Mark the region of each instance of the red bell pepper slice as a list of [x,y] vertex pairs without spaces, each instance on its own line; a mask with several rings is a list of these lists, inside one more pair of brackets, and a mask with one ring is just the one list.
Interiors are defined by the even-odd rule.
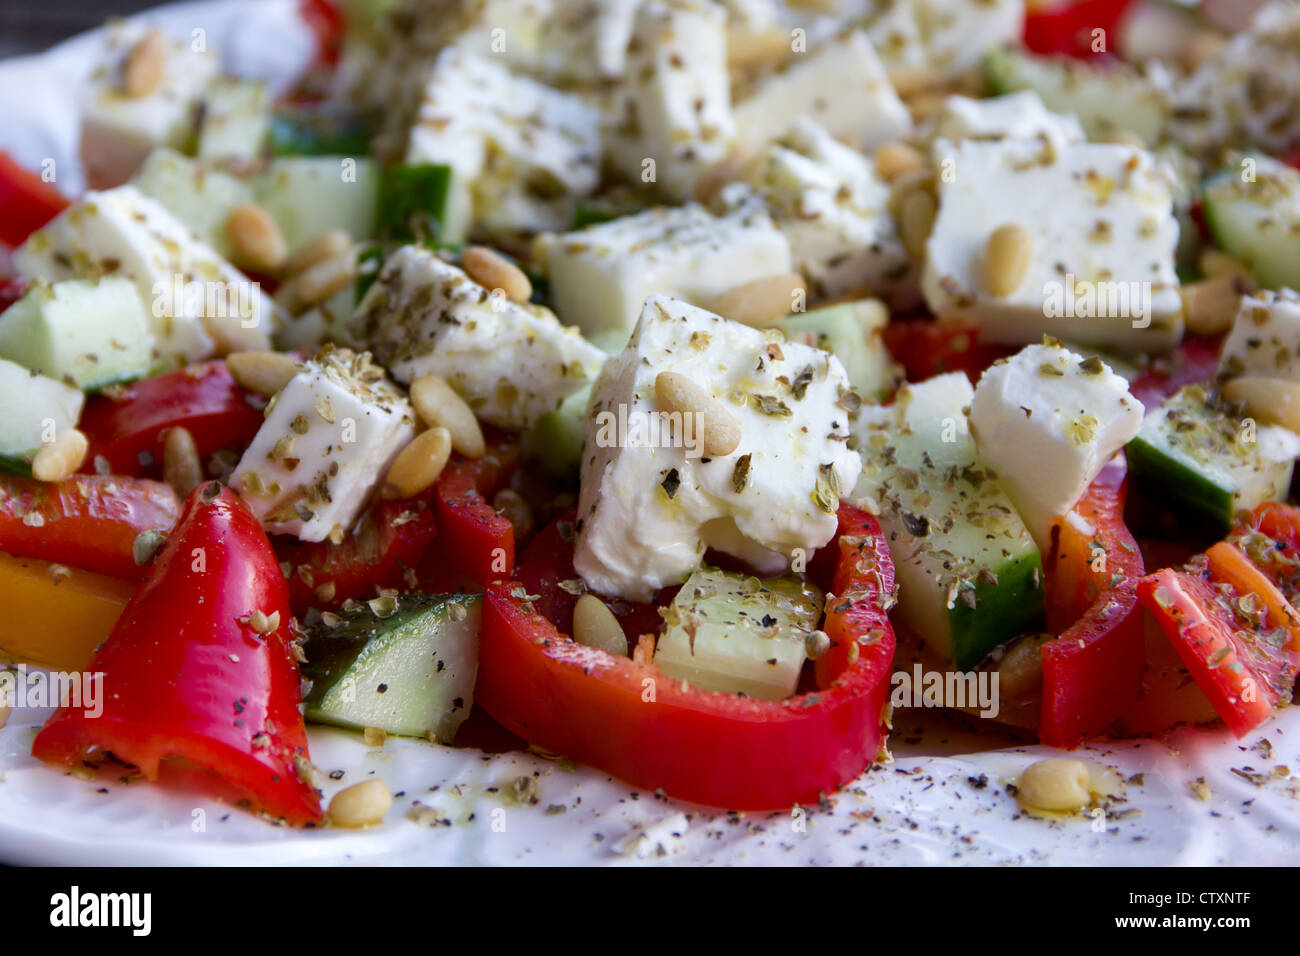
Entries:
[[428,550],[429,559],[421,569],[421,579],[432,580],[441,590],[455,590],[466,586],[481,589],[491,582],[511,578],[515,567],[514,532],[509,520],[497,513],[490,503],[492,496],[509,481],[519,461],[518,444],[493,437],[485,455],[478,459],[452,458],[435,485],[434,505],[438,531],[437,543]]
[[1123,522],[1127,469],[1115,460],[1104,468],[1073,509],[1076,519],[1058,519],[1047,578],[1049,625],[1061,636],[1042,645],[1043,690],[1039,737],[1047,744],[1072,750],[1087,737],[1103,731],[1130,708],[1140,693],[1145,663],[1143,623],[1135,586],[1145,571],[1138,543]]
[[[228,784],[238,788],[259,811],[297,825],[320,820],[319,794],[298,772],[298,758],[308,759],[308,744],[299,705],[299,675],[291,649],[288,589],[266,536],[256,518],[232,491],[210,482],[188,496],[179,522],[88,670],[101,682],[100,715],[83,707],[61,706],[34,741],[32,755],[46,762],[73,766],[95,753],[109,752],[156,780],[161,765],[179,760],[215,773]],[[262,634],[254,627],[265,615],[271,628]]]
[[330,69],[336,66],[340,59],[346,24],[344,12],[335,0],[300,0],[298,8],[299,15],[314,35],[317,43],[316,64]]
[[[1121,21],[1134,0],[1083,0],[1079,2],[1065,3],[1040,12],[1026,13],[1022,39],[1026,48],[1038,54],[1062,54],[1078,58],[1093,58],[1110,53]],[[1094,50],[1094,33],[1097,29],[1103,31],[1105,46],[1103,50]]]
[[134,541],[139,534],[147,530],[171,531],[182,506],[172,487],[160,482],[116,476],[75,476],[55,484],[17,476],[0,475],[0,551],[19,557],[38,558],[128,580],[143,577],[146,569],[134,563]]
[[964,320],[942,319],[911,319],[891,322],[884,328],[883,337],[890,354],[904,367],[907,381],[922,381],[937,375],[954,371],[964,371],[973,382],[996,360],[1013,353],[1014,349],[980,343],[980,327]]
[[688,687],[667,678],[654,667],[577,644],[539,613],[520,582],[499,582],[488,586],[484,608],[476,701],[502,725],[535,744],[596,767],[641,788],[661,788],[676,798],[741,810],[769,810],[812,803],[856,777],[882,752],[886,731],[883,721],[895,642],[886,612],[893,588],[892,561],[875,518],[842,505],[836,597],[829,603],[825,628],[836,645],[818,664],[818,690],[773,703]]
[[86,470],[93,470],[96,457],[106,458],[111,473],[136,476],[160,474],[164,437],[168,427],[183,426],[192,433],[199,455],[205,457],[224,447],[249,443],[263,422],[262,400],[236,383],[222,360],[201,363],[140,381],[110,393],[89,397],[79,426],[89,439]]
[[40,176],[18,164],[8,153],[0,151],[0,243],[15,248],[23,243],[31,233],[44,226],[69,205],[69,200],[54,187],[42,180]]
[[379,588],[410,590],[415,583],[410,577],[438,532],[432,503],[433,491],[409,499],[380,500],[369,509],[353,532],[338,545],[328,542],[299,542],[294,539],[279,539],[276,546],[282,559],[291,565],[288,578],[293,612],[300,616],[310,607],[333,608],[348,600],[374,596]]

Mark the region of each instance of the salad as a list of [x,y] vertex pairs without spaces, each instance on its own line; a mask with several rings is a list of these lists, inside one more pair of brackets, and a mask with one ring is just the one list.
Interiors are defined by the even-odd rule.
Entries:
[[[273,823],[362,827],[381,822],[394,797],[377,776],[322,800],[307,727],[346,727],[377,747],[392,735],[449,747],[532,748],[678,799],[742,812],[816,804],[884,760],[896,708],[943,707],[1002,740],[1008,732],[1060,750],[1023,771],[1014,792],[1031,812],[1083,814],[1117,792],[1114,772],[1070,754],[1088,739],[1150,736],[1182,724],[1220,723],[1243,738],[1290,704],[1300,660],[1300,509],[1291,504],[1300,424],[1300,5],[1145,2],[654,0],[462,0],[435,9],[414,0],[304,0],[300,11],[319,36],[318,62],[287,94],[227,73],[203,38],[114,23],[84,96],[80,149],[88,190],[68,197],[51,177],[0,153],[0,240],[9,250],[0,298],[0,655],[71,679],[31,751],[52,770],[114,764],[153,780],[177,765]],[[0,670],[0,726],[16,672]]]

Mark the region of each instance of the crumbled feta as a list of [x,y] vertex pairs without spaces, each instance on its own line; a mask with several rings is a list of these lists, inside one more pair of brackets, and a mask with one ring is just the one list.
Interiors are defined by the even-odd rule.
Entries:
[[[755,546],[791,557],[798,548],[807,555],[834,536],[839,495],[854,487],[862,463],[849,448],[848,379],[839,360],[820,350],[784,341],[779,333],[748,328],[664,295],[649,298],[626,349],[607,363],[594,388],[582,463],[575,567],[588,586],[600,593],[645,601],[664,585],[680,583],[697,567],[709,543],[708,525],[729,525]],[[710,394],[740,426],[740,445],[729,455],[706,458],[690,415],[673,427],[661,414],[656,395],[656,376],[667,371],[683,374]]]
[[1128,383],[1097,358],[1087,359],[1058,344],[1031,345],[984,371],[975,389],[969,416],[981,458],[997,473],[999,481],[1042,552],[1050,550],[1052,520],[1068,513],[1109,459],[1135,435],[1142,423],[1144,406],[1129,393]]
[[213,355],[219,339],[239,340],[246,348],[265,347],[281,316],[278,308],[257,282],[250,280],[198,238],[162,205],[130,185],[107,191],[89,193],[27,239],[12,257],[21,275],[52,281],[120,274],[132,280],[150,311],[158,353],[170,360],[196,361]]
[[405,246],[392,254],[355,313],[360,333],[397,381],[406,384],[423,375],[434,374],[446,379],[484,422],[511,430],[526,427],[594,379],[606,355],[572,329],[563,327],[545,307],[509,301],[500,291],[485,289],[459,269],[419,246]]
[[[1153,352],[1171,348],[1181,339],[1182,316],[1173,256],[1178,236],[1168,172],[1146,151],[1114,144],[1055,145],[1049,137],[1036,140],[964,141],[951,147],[951,174],[938,176],[938,213],[927,244],[922,286],[927,304],[935,314],[967,316],[979,323],[986,341],[1013,344],[1037,341],[1046,332],[1084,345]],[[1019,225],[1031,239],[1027,265],[1010,294],[994,295],[985,279],[986,251],[991,234],[1003,225]]]
[[706,307],[718,295],[744,282],[793,271],[789,242],[759,203],[750,202],[717,217],[695,203],[676,208],[657,208],[570,233],[543,237],[538,247],[539,256],[546,264],[555,307],[564,321],[576,324],[588,337],[617,333],[619,349],[637,320],[647,296],[661,292]]
[[833,136],[864,150],[907,137],[912,128],[910,115],[896,93],[866,34],[855,31],[811,49],[761,81],[749,96],[735,105],[734,115],[739,148],[753,153],[785,132],[794,116],[805,116],[819,123]]
[[1048,110],[1037,93],[1030,89],[992,98],[978,99],[955,95],[947,97],[934,121],[934,131],[937,138],[955,141],[966,139],[990,140],[1003,139],[1035,139],[1045,135],[1058,145],[1086,142],[1086,135],[1077,118],[1072,115],[1057,113]]
[[1236,319],[1222,346],[1218,375],[1223,378],[1251,375],[1300,381],[1300,294],[1287,288],[1276,292],[1264,291],[1242,299]]
[[304,366],[267,405],[264,422],[241,459],[230,480],[269,532],[295,535],[304,542],[338,538],[350,529],[396,456],[415,435],[414,410],[399,389],[386,379],[383,369],[371,362],[369,354],[326,348]]

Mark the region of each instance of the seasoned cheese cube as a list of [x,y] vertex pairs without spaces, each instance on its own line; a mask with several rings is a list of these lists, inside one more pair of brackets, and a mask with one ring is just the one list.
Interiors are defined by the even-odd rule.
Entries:
[[82,116],[80,154],[90,188],[105,189],[123,184],[156,146],[184,149],[193,134],[197,108],[206,89],[219,72],[219,59],[211,51],[194,51],[189,43],[168,42],[162,74],[153,92],[133,97],[123,89],[122,63],[146,33],[135,26],[109,30],[105,61],[92,75]]
[[977,440],[980,456],[997,474],[1000,483],[1043,553],[1050,549],[1052,520],[1069,512],[1108,460],[1138,432],[1144,413],[1143,405],[1129,393],[1128,383],[1098,359],[1089,359],[1056,344],[1030,345],[1004,361],[997,362],[980,377],[970,408],[970,427]]
[[899,98],[865,33],[855,31],[811,49],[761,81],[749,96],[734,107],[737,142],[742,151],[754,152],[783,134],[794,116],[805,116],[819,123],[833,136],[864,150],[907,137],[912,128],[911,117]]
[[873,0],[864,23],[864,28],[893,77],[921,73],[940,79],[953,78],[980,64],[988,52],[999,47],[1015,44],[1020,40],[1025,12],[1023,0]]
[[[890,187],[877,177],[872,163],[860,153],[840,143],[810,120],[798,119],[789,131],[750,163],[741,177],[764,197],[779,229],[788,238],[795,267],[805,276],[815,297],[836,297],[851,291],[878,293],[887,291],[909,272],[910,261],[888,209]],[[724,188],[722,200],[737,194],[735,185]]]
[[574,329],[563,327],[549,310],[536,305],[515,303],[469,279],[464,272],[420,246],[406,246],[393,253],[356,311],[357,321],[370,346],[399,382],[407,384],[426,373],[446,378],[484,422],[513,430],[528,426],[594,379],[606,355],[581,337]]
[[544,237],[537,248],[547,267],[554,304],[563,320],[577,325],[588,338],[611,334],[620,349],[637,320],[647,296],[661,292],[706,307],[720,293],[751,280],[793,271],[789,242],[760,205],[750,202],[717,217],[695,203],[677,208],[657,208],[567,234]]
[[263,82],[223,76],[212,85],[205,102],[196,155],[202,160],[223,160],[254,161],[261,157],[271,126],[271,97],[267,85]]
[[[922,286],[927,304],[935,314],[965,316],[979,323],[986,341],[1011,344],[1033,343],[1046,333],[1085,345],[1155,353],[1173,347],[1181,339],[1182,322],[1174,255],[1178,234],[1167,170],[1145,151],[1114,144],[1077,144],[1058,147],[1050,139],[985,142],[968,140],[952,146],[952,176],[938,176],[938,213],[927,243]],[[999,284],[990,284],[987,251],[991,234],[1004,225],[1019,225],[1030,241],[1022,269],[1010,269]],[[1006,280],[1015,283],[1010,292],[994,293]]]
[[[850,388],[841,362],[822,350],[783,341],[783,336],[734,323],[675,299],[655,295],[648,300],[626,350],[608,361],[593,390],[582,463],[575,566],[584,581],[599,593],[645,601],[660,587],[681,582],[698,566],[707,546],[725,547],[739,535],[754,548],[782,553],[788,561],[799,548],[807,555],[834,535],[839,494],[853,488],[862,464],[856,452],[848,451]],[[661,371],[682,374],[713,396],[740,427],[740,443],[731,454],[704,457],[695,415],[677,415],[676,423],[657,402],[656,381]]]
[[371,361],[369,354],[325,348],[270,400],[264,421],[230,479],[268,531],[295,535],[303,541],[339,540],[349,530],[399,451],[415,436],[415,414],[402,392],[385,377],[384,370]]
[[698,0],[646,0],[637,11],[622,88],[615,99],[612,162],[631,182],[654,182],[665,198],[679,202],[691,197],[698,174],[727,155],[734,132],[727,65],[726,16],[721,7]]
[[992,98],[977,99],[961,96],[947,96],[934,122],[935,137],[955,141],[965,139],[993,140],[998,139],[1035,139],[1045,135],[1058,145],[1086,142],[1086,134],[1075,116],[1048,111],[1037,93],[1030,89]]
[[1264,291],[1242,299],[1236,319],[1222,347],[1218,372],[1221,378],[1251,375],[1300,381],[1300,295],[1288,288],[1276,292]]
[[195,361],[211,356],[221,342],[239,341],[244,348],[265,348],[281,314],[271,298],[200,239],[160,204],[130,185],[107,191],[89,193],[27,239],[12,257],[20,274],[49,281],[117,275],[131,279],[150,310],[153,332],[160,355],[169,360]]
[[563,197],[589,195],[598,185],[601,159],[599,111],[575,95],[548,87],[527,77],[515,75],[502,63],[452,47],[444,50],[434,62],[407,146],[407,164],[446,164],[452,168],[451,191],[444,221],[445,241],[461,239],[471,219],[482,219],[499,228],[526,230],[553,228],[569,220]]

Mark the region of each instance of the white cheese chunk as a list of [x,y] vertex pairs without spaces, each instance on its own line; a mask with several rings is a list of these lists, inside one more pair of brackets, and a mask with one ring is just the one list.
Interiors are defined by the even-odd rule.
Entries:
[[1276,292],[1263,291],[1242,299],[1236,319],[1222,346],[1218,374],[1222,377],[1251,375],[1300,381],[1300,295],[1288,288]]
[[1025,15],[1024,0],[914,0],[913,5],[924,41],[926,65],[943,76],[951,77],[981,64],[989,50],[1020,43]]
[[134,25],[108,31],[106,60],[92,75],[82,115],[80,154],[90,188],[105,189],[125,183],[154,148],[162,145],[183,150],[193,134],[199,102],[207,88],[219,72],[219,59],[212,51],[195,51],[188,42],[169,42],[161,77],[155,89],[146,95],[130,96],[123,90],[122,74],[123,62],[146,31]]
[[[950,175],[938,176],[938,213],[927,243],[922,286],[927,304],[935,314],[965,316],[979,323],[986,341],[1019,345],[1039,340],[1046,333],[1086,345],[1155,353],[1173,347],[1181,339],[1182,321],[1174,256],[1178,235],[1168,171],[1146,151],[1115,144],[1078,144],[1059,147],[1046,137],[1037,140],[967,141],[952,146]],[[998,295],[990,290],[985,271],[989,238],[1000,226],[1018,224],[1030,237],[1028,263],[1011,293]]]
[[751,280],[793,271],[789,242],[759,203],[749,202],[718,217],[694,203],[678,208],[657,208],[567,234],[544,237],[537,247],[550,279],[550,289],[556,309],[565,322],[576,324],[589,337],[618,333],[620,349],[637,320],[647,296],[661,292],[705,307],[720,293]]
[[794,116],[803,116],[816,121],[833,136],[866,151],[907,136],[912,130],[911,118],[894,89],[868,38],[860,30],[809,49],[807,53],[798,55],[783,68],[761,81],[750,95],[734,107],[738,147],[752,153],[783,134]]
[[261,158],[271,126],[272,99],[269,88],[263,82],[223,76],[212,85],[205,102],[196,155],[202,160],[232,160],[252,162]]
[[398,453],[415,435],[415,414],[404,395],[371,360],[369,354],[326,348],[304,366],[267,405],[265,419],[230,479],[268,531],[295,535],[303,541],[339,540],[352,526]]
[[934,131],[937,138],[955,141],[966,139],[992,140],[997,139],[1035,139],[1045,135],[1058,145],[1086,142],[1086,135],[1077,117],[1048,110],[1037,93],[1029,89],[993,98],[977,99],[956,95],[947,97],[934,121]]
[[264,348],[281,317],[277,306],[259,287],[203,242],[158,202],[130,185],[107,191],[89,193],[27,239],[14,254],[14,264],[22,275],[51,281],[119,274],[132,280],[151,313],[152,330],[160,355],[169,360],[195,361],[211,356],[222,341],[238,341],[246,348]]
[[1129,393],[1128,383],[1096,358],[1087,360],[1063,346],[1034,344],[985,370],[976,387],[969,415],[981,458],[996,472],[1000,483],[1043,553],[1050,551],[1052,520],[1068,513],[1109,459],[1139,431],[1144,411],[1142,404]]
[[[742,326],[667,296],[650,297],[626,349],[608,362],[594,388],[582,462],[575,567],[585,582],[598,593],[645,601],[662,586],[682,582],[699,564],[707,544],[722,545],[729,534],[705,541],[705,526],[726,518],[756,548],[783,553],[788,561],[799,548],[807,555],[834,536],[839,493],[852,489],[862,466],[858,455],[848,449],[847,377],[838,359],[818,349],[782,341],[783,335]],[[656,396],[656,378],[662,372],[681,373],[711,394],[740,426],[740,444],[730,455],[705,458],[692,417],[664,420]]]
[[[877,295],[890,290],[909,272],[910,261],[888,209],[890,187],[876,176],[874,166],[864,155],[840,143],[814,122],[802,118],[748,165],[741,178],[763,196],[776,224],[789,241],[795,267],[804,275],[815,298],[836,297],[851,291]],[[734,184],[723,189],[723,202],[736,193]]]
[[489,227],[506,230],[535,230],[555,228],[572,220],[566,197],[587,195],[597,187],[600,173],[600,112],[577,96],[544,85],[528,77],[516,75],[495,58],[473,55],[454,47],[443,50],[432,67],[414,126],[410,132],[405,161],[410,164],[445,164],[451,166],[451,192],[443,222],[443,240],[451,242],[462,240],[472,220],[483,220]]
[[378,358],[403,385],[429,373],[445,378],[484,422],[504,428],[522,429],[558,407],[565,398],[589,384],[598,373],[606,355],[571,328],[564,328],[550,311],[540,306],[512,302],[497,290],[489,291],[469,278],[464,272],[420,246],[406,246],[392,254],[355,313],[361,330]]
[[734,133],[727,62],[726,17],[720,6],[700,0],[645,0],[637,11],[624,78],[612,105],[613,119],[611,161],[624,177],[635,183],[654,183],[660,195],[677,203],[691,197],[698,174],[727,155]]

